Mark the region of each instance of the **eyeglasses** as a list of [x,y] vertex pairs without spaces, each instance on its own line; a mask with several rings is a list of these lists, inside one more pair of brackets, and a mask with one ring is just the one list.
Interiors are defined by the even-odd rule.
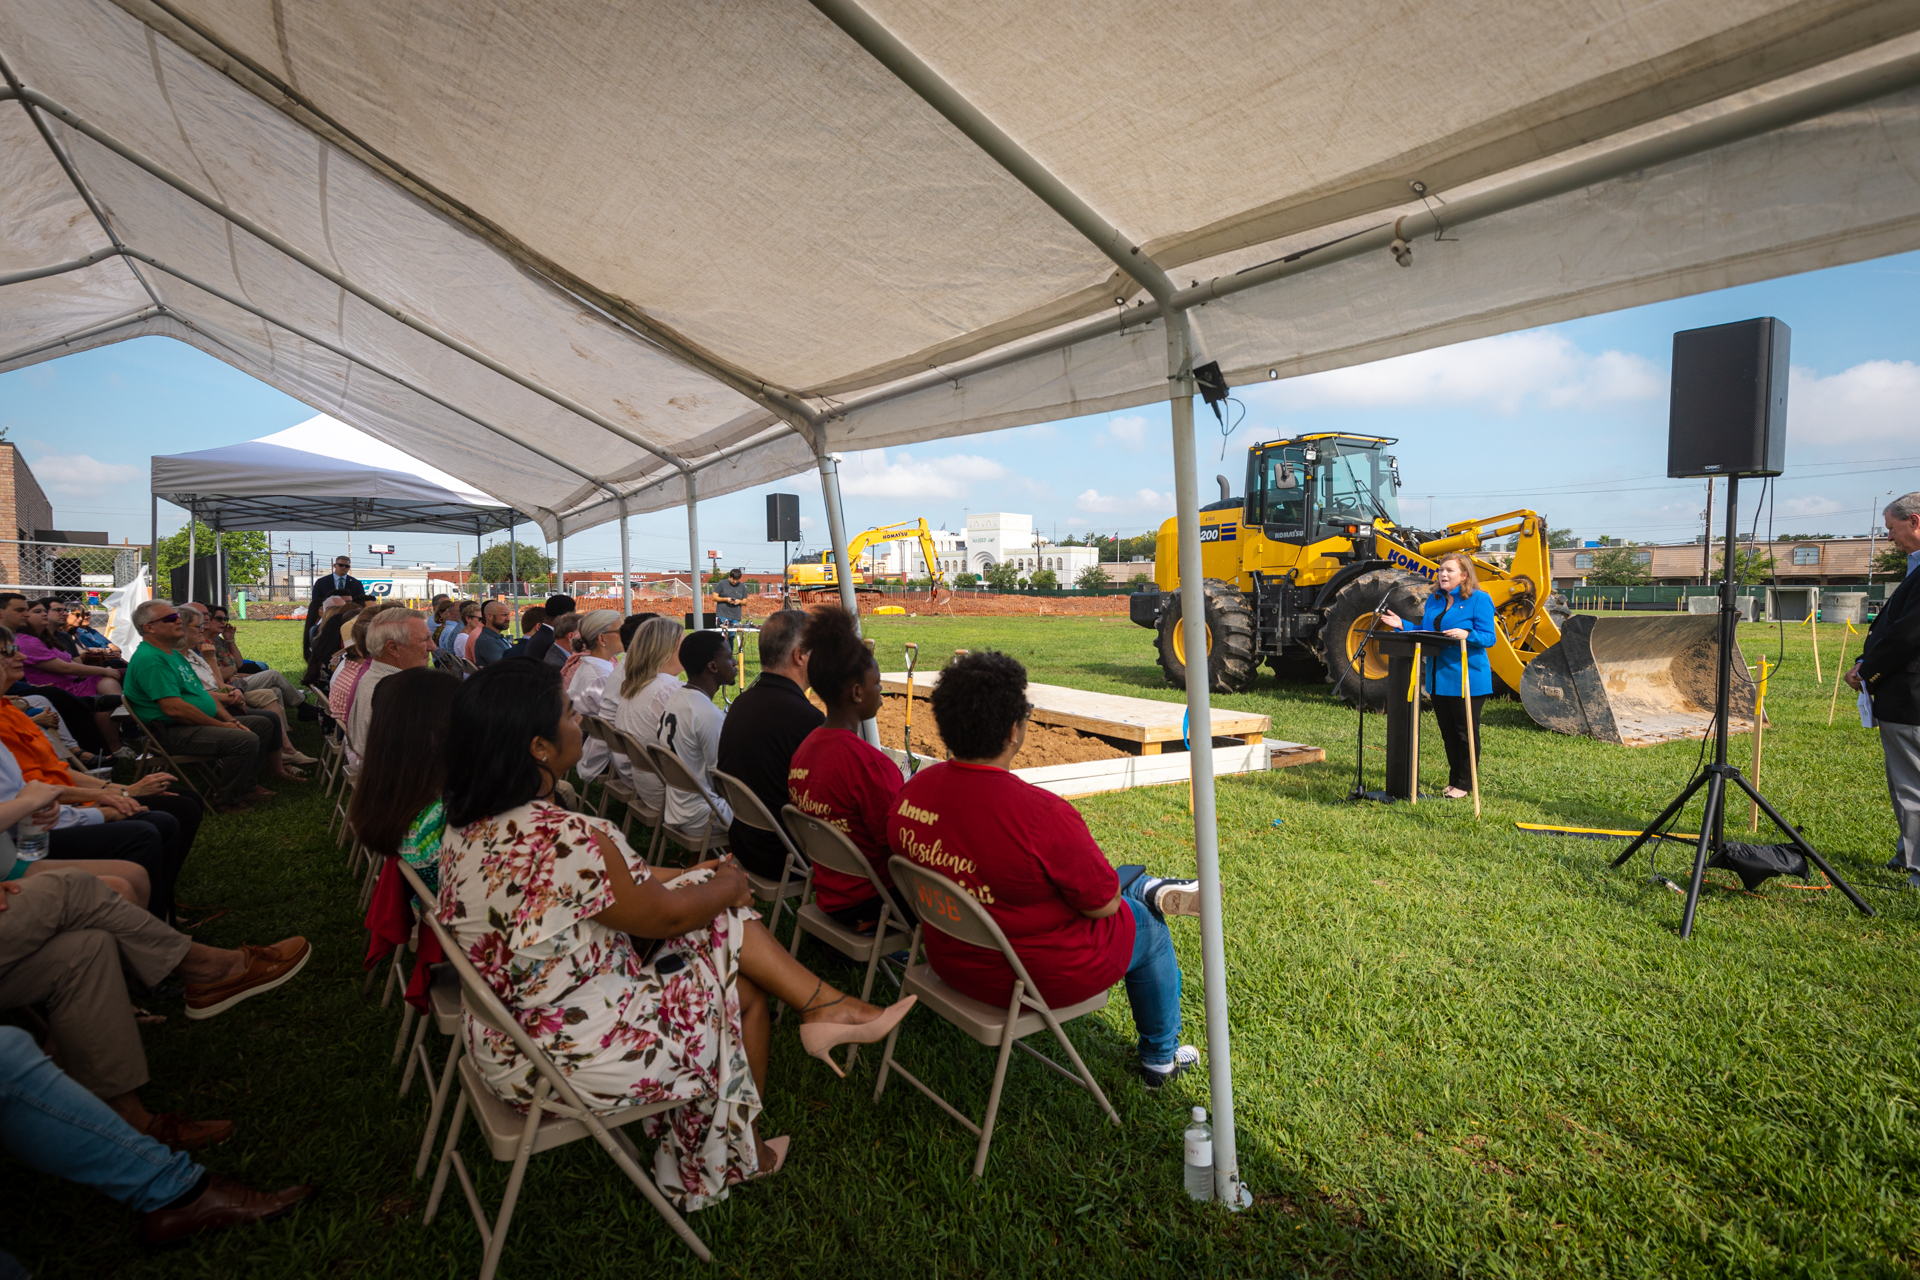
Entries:
[[10,658],[18,655],[18,648],[14,646],[0,646],[0,658]]

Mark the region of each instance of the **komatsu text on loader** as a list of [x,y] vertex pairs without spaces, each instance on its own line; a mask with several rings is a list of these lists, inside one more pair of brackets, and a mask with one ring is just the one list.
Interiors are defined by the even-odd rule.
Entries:
[[[1259,444],[1249,449],[1244,496],[1236,498],[1226,477],[1219,477],[1222,497],[1199,511],[1206,612],[1204,653],[1210,689],[1235,693],[1251,685],[1263,660],[1278,674],[1316,663],[1341,697],[1353,704],[1378,709],[1389,695],[1386,660],[1368,637],[1382,608],[1417,623],[1439,557],[1453,550],[1467,553],[1495,609],[1497,640],[1487,653],[1495,676],[1546,728],[1634,745],[1699,734],[1712,716],[1712,616],[1573,618],[1553,589],[1547,522],[1537,512],[1517,510],[1422,531],[1402,525],[1397,508],[1398,473],[1389,438],[1326,432]],[[1159,662],[1170,682],[1184,688],[1193,645],[1181,609],[1176,520],[1170,518],[1158,530],[1154,588],[1130,597],[1131,621],[1156,631]],[[1491,542],[1511,537],[1515,547],[1496,561]]]

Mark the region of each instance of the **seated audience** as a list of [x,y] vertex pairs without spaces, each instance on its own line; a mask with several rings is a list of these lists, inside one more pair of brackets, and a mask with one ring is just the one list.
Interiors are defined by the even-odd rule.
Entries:
[[[142,1236],[149,1245],[170,1244],[199,1232],[274,1220],[313,1195],[315,1188],[304,1184],[269,1193],[252,1190],[230,1177],[210,1173],[183,1152],[175,1151],[141,1132],[60,1069],[21,1027],[0,1027],[0,1141],[15,1158],[36,1171],[90,1186],[142,1215]],[[26,1275],[23,1269],[7,1273],[8,1256],[0,1253],[0,1274]]]
[[234,951],[201,945],[117,896],[94,876],[68,869],[0,887],[0,1010],[42,1004],[67,1073],[138,1131],[180,1151],[222,1142],[233,1133],[231,1121],[195,1121],[175,1113],[149,1114],[137,1093],[149,1081],[147,1065],[127,985],[127,973],[150,988],[172,975],[184,981],[187,1018],[207,1019],[287,982],[303,968],[311,952],[306,940],[295,936],[268,947],[245,945]]
[[279,750],[281,724],[270,717],[252,714],[235,715],[215,701],[182,653],[186,633],[182,612],[166,600],[148,600],[135,608],[133,623],[143,641],[131,658],[126,677],[126,698],[147,732],[170,752],[213,756],[216,782],[210,799],[219,812],[246,812],[248,799],[271,797],[273,793],[255,783],[262,757]]
[[[1074,805],[1013,775],[1008,769],[1024,742],[1029,708],[1024,667],[1003,653],[976,652],[949,663],[933,688],[931,708],[951,759],[924,767],[902,786],[888,825],[892,851],[952,879],[988,909],[1047,1001],[1056,1008],[1086,1000],[1124,978],[1138,1038],[1140,1075],[1149,1088],[1158,1088],[1199,1061],[1196,1048],[1179,1043],[1181,975],[1164,916],[1196,914],[1197,883],[1138,875],[1124,888]],[[927,959],[941,979],[965,995],[1004,1008],[1015,978],[998,951],[963,944],[930,927],[924,934]]]
[[250,696],[249,705],[264,706],[253,695],[264,692],[276,697],[287,712],[304,705],[304,693],[281,672],[263,663],[246,659],[239,647],[236,630],[224,608],[214,607],[208,630],[216,651],[216,669],[224,682]]
[[73,609],[69,616],[70,634],[79,653],[97,653],[105,655],[110,665],[125,667],[119,647],[113,643],[106,632],[110,622],[109,612],[98,608],[90,610]]
[[[621,616],[614,610],[595,610],[583,616],[577,627],[577,634],[585,646],[571,683],[563,685],[576,712],[602,719],[611,724],[618,708],[616,700],[602,696],[616,672],[615,660],[621,656],[617,626]],[[607,766],[610,752],[604,743],[596,739],[587,741],[579,769],[580,776],[584,781],[598,777]]]
[[380,609],[365,632],[365,644],[373,659],[356,685],[349,714],[345,723],[348,766],[358,771],[372,717],[372,697],[381,682],[398,671],[428,666],[431,640],[427,621],[418,613],[400,606]]
[[485,603],[482,610],[481,627],[471,640],[466,656],[477,666],[486,667],[507,657],[509,645],[503,634],[510,628],[512,617],[510,608],[504,601],[490,600]]
[[[142,874],[131,882],[144,886],[137,900],[161,920],[171,922],[174,908],[174,888],[204,813],[196,797],[170,793],[171,775],[153,772],[130,784],[111,783],[84,772],[73,773],[55,752],[42,730],[12,703],[0,699],[0,799],[9,799],[30,782],[54,786],[58,808],[43,861],[16,865],[16,875],[38,874],[61,865],[115,861],[134,865]],[[0,627],[0,671],[12,672],[20,661],[10,633]]]
[[[665,1194],[691,1210],[723,1200],[737,1182],[779,1169],[786,1155],[786,1139],[760,1140],[754,1126],[765,1093],[770,1042],[769,996],[798,1011],[803,1048],[826,1061],[833,1045],[882,1040],[912,1006],[911,998],[884,1011],[830,988],[789,956],[753,914],[747,876],[729,859],[706,862],[663,884],[610,821],[566,811],[550,802],[556,782],[579,760],[582,737],[554,670],[542,663],[516,662],[493,666],[465,682],[453,701],[438,915],[536,1044],[560,1064],[587,1105],[610,1111],[641,1100],[681,1102],[680,1108],[639,1122],[662,1144],[654,1167]],[[499,1097],[522,1108],[532,1093],[531,1070],[510,1039],[468,1017],[464,1037],[473,1064]]]
[[472,643],[482,629],[483,606],[480,602],[468,601],[460,606],[457,630],[449,634],[447,647],[450,654],[472,662]]
[[653,612],[637,612],[626,616],[621,623],[620,629],[622,650],[624,650],[630,645],[633,635],[642,623],[659,615]]
[[431,604],[430,628],[436,647],[438,647],[441,634],[448,619],[455,611],[454,603],[449,595],[442,593],[432,597]]
[[[523,620],[523,639],[520,646],[520,655],[548,661],[551,650],[565,636],[557,624],[563,616],[577,613],[577,605],[573,597],[559,592],[548,598],[544,606],[539,609],[540,617],[536,623]],[[564,651],[559,661],[550,662],[556,666],[562,665],[565,657]],[[529,609],[525,616],[531,618],[535,610]]]
[[397,604],[381,604],[364,608],[356,615],[347,632],[340,663],[333,674],[328,687],[328,711],[343,733],[352,708],[355,690],[371,665],[371,659],[367,656],[366,633],[380,610],[401,606]]
[[[23,678],[5,691],[9,696],[40,699],[57,712],[61,722],[67,726],[89,764],[96,763],[108,750],[93,699],[84,700],[62,689],[30,684]],[[19,593],[0,592],[0,624],[16,635],[27,626],[28,599]]]
[[[809,614],[799,610],[781,610],[766,618],[758,634],[758,649],[761,671],[754,684],[734,699],[719,739],[716,768],[741,780],[777,816],[789,795],[788,771],[795,751],[822,723],[822,714],[805,696],[809,659],[803,636]],[[781,874],[786,852],[776,835],[752,827],[736,818],[729,831],[729,848],[752,873],[776,880]]]
[[28,606],[22,628],[12,628],[26,668],[25,680],[40,689],[57,689],[92,707],[92,718],[108,750],[117,752],[120,747],[117,728],[110,713],[117,707],[123,684],[102,665],[86,664],[67,654],[61,645],[67,637],[49,624],[46,601],[34,601]]
[[9,824],[13,839],[0,844],[0,882],[9,882],[64,869],[76,869],[99,879],[121,898],[145,910],[151,894],[151,882],[143,867],[118,859],[58,860],[46,858],[46,847],[33,854],[24,848],[28,822],[36,829],[49,834],[68,810],[58,802],[60,789],[48,783],[24,781],[13,756],[0,750],[0,823]]
[[[860,736],[863,722],[878,715],[883,700],[878,663],[858,634],[851,615],[839,607],[824,607],[811,614],[803,639],[810,685],[827,708],[824,723],[809,734],[792,756],[788,779],[792,804],[841,830],[870,862],[910,923],[916,917],[904,895],[894,889],[887,862],[891,854],[887,834],[888,818],[903,781],[899,765]],[[865,933],[876,928],[882,904],[871,882],[816,865],[813,872],[817,905],[837,922]],[[738,701],[729,715],[729,729],[739,712]]]
[[734,680],[737,669],[726,638],[720,631],[705,630],[689,633],[679,646],[678,657],[687,679],[668,694],[652,739],[678,757],[692,776],[713,797],[713,805],[688,791],[668,790],[665,812],[666,825],[683,831],[700,832],[716,821],[725,829],[734,819],[729,805],[714,789],[710,773],[717,764],[718,743],[726,715],[713,701],[720,687]]
[[445,786],[447,744],[453,701],[463,682],[456,676],[426,666],[397,671],[381,681],[375,692],[360,776],[349,805],[348,822],[358,839],[378,856],[400,856],[437,892],[439,881],[438,853],[445,825],[442,794]]
[[522,611],[520,622],[520,637],[511,643],[505,656],[514,658],[535,656],[527,648],[531,640],[539,639],[540,657],[544,657],[546,650],[552,639],[553,632],[544,609],[540,606],[530,606]]
[[[679,645],[687,633],[679,622],[655,616],[644,621],[634,632],[628,644],[612,718],[615,728],[636,743],[652,743],[669,696],[680,687]],[[645,808],[658,811],[664,804],[664,789],[658,777],[650,772],[635,772],[623,755],[616,755],[613,761],[617,775],[634,788]],[[611,678],[602,690],[602,705],[613,690]]]
[[576,612],[569,612],[553,618],[549,624],[553,632],[552,642],[540,659],[562,671],[563,688],[570,681],[572,672],[568,670],[569,665],[578,666],[573,660],[577,657],[575,646],[581,615]]
[[302,682],[317,689],[327,689],[333,673],[333,661],[345,646],[349,628],[361,610],[361,606],[343,606],[334,608],[322,624],[310,647],[308,664]]
[[228,686],[213,665],[214,648],[206,637],[205,621],[207,606],[183,603],[179,607],[185,632],[181,653],[211,696],[235,715],[262,714],[271,717],[277,725],[278,731],[261,762],[269,773],[284,780],[298,782],[306,779],[291,766],[301,763],[311,765],[319,762],[298,751],[293,745],[284,709],[276,695],[269,691],[250,696]]

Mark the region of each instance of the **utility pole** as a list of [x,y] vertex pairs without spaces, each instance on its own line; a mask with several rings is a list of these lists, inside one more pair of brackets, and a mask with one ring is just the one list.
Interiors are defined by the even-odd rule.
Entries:
[[1705,535],[1702,540],[1703,550],[1701,586],[1711,586],[1711,572],[1710,561],[1712,538],[1712,519],[1714,492],[1712,476],[1706,479],[1706,508],[1704,514],[1704,523]]

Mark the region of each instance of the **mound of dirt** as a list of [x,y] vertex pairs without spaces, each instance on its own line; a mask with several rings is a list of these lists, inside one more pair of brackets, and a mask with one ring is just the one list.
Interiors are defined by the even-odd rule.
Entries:
[[[1100,737],[1068,729],[1029,723],[1024,746],[1013,762],[1013,767],[1022,768],[1120,758],[1128,754]],[[947,750],[938,735],[929,700],[916,696],[913,720],[913,748],[916,755],[936,760],[947,758]],[[906,714],[905,695],[888,694],[877,719],[882,744],[903,751]]]

